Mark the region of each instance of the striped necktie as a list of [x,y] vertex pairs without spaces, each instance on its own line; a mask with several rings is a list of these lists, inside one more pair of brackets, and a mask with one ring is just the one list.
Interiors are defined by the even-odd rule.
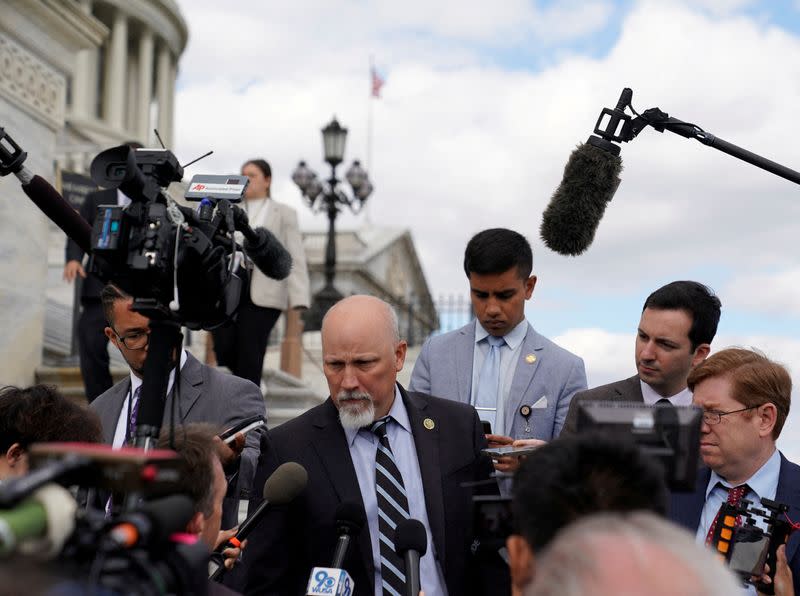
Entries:
[[403,480],[394,458],[387,433],[388,424],[393,418],[386,417],[372,423],[370,430],[380,439],[376,453],[376,492],[378,507],[378,521],[381,564],[382,591],[384,595],[403,596],[405,585],[405,569],[404,562],[396,552],[394,545],[395,528],[399,522],[409,517],[409,507]]

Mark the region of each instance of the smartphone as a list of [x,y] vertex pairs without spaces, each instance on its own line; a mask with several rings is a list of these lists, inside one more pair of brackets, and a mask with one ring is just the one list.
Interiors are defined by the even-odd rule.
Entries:
[[520,446],[516,447],[512,446],[505,446],[503,447],[496,447],[484,449],[483,452],[484,453],[495,459],[506,456],[517,457],[533,453],[539,446]]
[[484,435],[492,434],[491,422],[484,420],[481,421]]
[[233,442],[237,433],[245,434],[252,430],[267,424],[263,415],[257,415],[246,419],[230,427],[219,434],[220,439],[227,444]]

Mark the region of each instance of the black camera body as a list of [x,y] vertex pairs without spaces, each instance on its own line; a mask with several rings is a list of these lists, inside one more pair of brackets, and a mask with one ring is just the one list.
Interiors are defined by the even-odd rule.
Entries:
[[[213,328],[230,319],[237,309],[242,285],[240,274],[231,267],[232,256],[237,247],[233,237],[236,222],[233,217],[217,217],[203,221],[190,209],[179,205],[163,192],[170,183],[183,179],[183,169],[170,150],[137,149],[121,146],[101,152],[91,163],[91,176],[98,185],[108,188],[117,188],[132,200],[129,206],[99,205],[92,233],[92,271],[106,281],[111,281],[135,298],[133,309],[152,319],[173,320],[192,329]],[[223,200],[218,203],[225,209],[230,204]]]
[[[752,584],[751,577],[762,575],[765,564],[769,566],[769,576],[774,579],[776,568],[777,548],[786,541],[795,528],[786,516],[789,506],[764,498],[761,502],[761,508],[756,507],[750,500],[742,499],[738,505],[722,503],[711,540],[712,547],[727,561],[729,568],[741,578],[744,583]],[[754,583],[760,592],[767,594],[774,594],[774,584]]]

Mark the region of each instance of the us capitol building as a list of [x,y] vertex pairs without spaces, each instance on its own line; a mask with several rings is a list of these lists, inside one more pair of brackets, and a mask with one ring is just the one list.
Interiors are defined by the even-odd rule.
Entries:
[[[152,130],[156,128],[169,148],[173,139],[174,92],[179,60],[188,41],[188,29],[175,0],[0,0],[0,125],[28,154],[26,167],[57,185],[61,170],[85,172],[92,158],[102,149],[134,139],[148,146],[157,145]],[[14,175],[0,179],[0,385],[31,385],[45,342],[45,305],[71,299],[71,288],[60,280],[64,259],[64,235],[27,199]]]

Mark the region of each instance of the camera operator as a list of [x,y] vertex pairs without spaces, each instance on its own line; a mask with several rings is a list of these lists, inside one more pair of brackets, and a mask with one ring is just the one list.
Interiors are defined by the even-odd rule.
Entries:
[[[693,403],[704,410],[701,432],[700,454],[706,467],[700,470],[695,491],[691,493],[675,493],[671,499],[670,518],[694,532],[698,542],[710,543],[718,512],[725,501],[736,506],[744,498],[760,508],[762,498],[770,499],[789,506],[788,518],[793,521],[800,519],[800,467],[786,459],[776,448],[776,442],[789,413],[792,387],[791,377],[786,369],[757,351],[739,348],[729,348],[716,353],[695,368],[688,377],[689,388],[694,392]],[[793,574],[800,572],[800,535],[792,535],[785,549],[785,559]],[[755,595],[755,588],[749,587],[748,592]],[[796,586],[793,593],[800,594]]]
[[25,389],[9,386],[0,389],[0,449],[3,453],[0,463],[0,481],[6,478],[24,475],[28,472],[27,451],[30,444],[40,442],[58,442],[69,441],[99,443],[102,439],[100,421],[94,413],[82,407],[60,394],[54,386],[39,384]]
[[508,557],[512,583],[512,594],[519,595],[537,573],[539,555],[560,530],[577,519],[598,512],[625,512],[644,510],[662,514],[666,511],[667,491],[661,468],[634,445],[598,435],[588,433],[577,436],[563,437],[541,447],[523,460],[514,478],[512,501],[513,522],[515,531],[507,540]]
[[[219,371],[201,363],[185,350],[180,350],[180,364],[177,384],[175,367],[170,373],[162,426],[168,429],[172,410],[176,412],[175,424],[206,422],[224,429],[252,416],[265,414],[265,405],[259,388],[249,381]],[[110,283],[103,289],[102,302],[108,325],[104,331],[112,343],[117,347],[130,368],[130,377],[121,381],[97,398],[90,406],[101,418],[104,441],[118,448],[135,435],[140,392],[150,333],[149,319],[131,309],[132,298]],[[222,524],[230,527],[237,524],[240,499],[249,499],[255,467],[259,452],[260,432],[256,430],[248,434],[246,445],[238,463],[238,480],[225,504]],[[172,361],[179,360],[176,353]]]
[[[163,429],[159,438],[159,447],[166,449],[174,449],[184,461],[184,473],[180,480],[184,493],[191,498],[195,506],[195,512],[186,529],[188,533],[196,535],[211,551],[235,535],[235,528],[221,532],[222,508],[227,485],[215,438],[216,433],[214,427],[208,424],[193,423],[175,429],[172,443],[170,442],[169,429]],[[209,582],[209,595],[236,594],[219,583]],[[228,549],[224,552],[226,567],[232,568],[242,549]]]

